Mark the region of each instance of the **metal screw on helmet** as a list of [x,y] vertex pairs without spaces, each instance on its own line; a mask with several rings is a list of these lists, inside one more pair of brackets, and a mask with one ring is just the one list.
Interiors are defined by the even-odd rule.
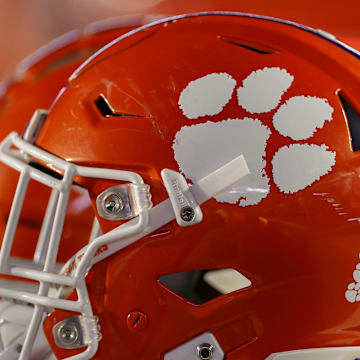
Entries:
[[70,323],[66,323],[58,329],[58,336],[61,341],[66,345],[71,345],[75,343],[78,339],[79,335],[78,330],[75,324],[71,322]]
[[214,346],[205,342],[197,347],[197,353],[198,357],[202,360],[210,360],[213,358],[214,354]]
[[111,214],[115,214],[121,211],[124,207],[124,203],[122,199],[116,194],[109,194],[104,200],[104,202],[103,206],[106,212]]
[[136,310],[131,312],[130,312],[127,317],[127,324],[129,329],[133,331],[141,331],[145,329],[148,325],[149,320],[148,319],[147,315],[141,311]]
[[188,206],[182,208],[180,213],[182,220],[187,221],[185,222],[190,222],[194,219],[195,213],[194,209],[192,207]]

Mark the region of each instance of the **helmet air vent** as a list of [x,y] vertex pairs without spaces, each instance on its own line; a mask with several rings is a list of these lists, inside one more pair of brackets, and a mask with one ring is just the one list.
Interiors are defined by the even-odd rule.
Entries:
[[344,110],[348,125],[351,137],[351,143],[353,152],[354,151],[359,151],[360,149],[360,116],[358,112],[344,96],[340,91],[338,95]]
[[250,51],[254,52],[258,54],[265,55],[272,54],[278,52],[278,51],[262,44],[255,43],[239,39],[223,36],[218,36],[219,39],[229,44],[241,47]]
[[243,289],[249,288],[252,284],[250,280],[242,274],[236,270],[231,268],[225,268],[227,269],[204,270],[196,270],[166,275],[160,277],[159,282],[168,289],[185,299],[195,304],[200,305],[224,295]]
[[95,104],[102,116],[107,118],[110,117],[133,117],[140,118],[144,116],[134,114],[130,114],[116,111],[110,104],[107,98],[102,94],[100,94],[100,96],[95,100]]

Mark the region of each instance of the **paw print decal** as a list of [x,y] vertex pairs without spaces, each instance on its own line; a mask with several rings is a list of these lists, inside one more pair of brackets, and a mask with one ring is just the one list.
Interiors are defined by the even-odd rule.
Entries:
[[[251,72],[237,88],[237,81],[228,73],[212,73],[189,82],[180,95],[178,104],[183,114],[187,119],[196,121],[200,117],[217,115],[223,110],[236,93],[238,106],[251,115],[240,119],[236,117],[215,122],[209,121],[182,127],[175,136],[173,147],[175,159],[184,175],[194,182],[200,179],[240,154],[243,154],[248,164],[251,174],[214,198],[218,201],[241,206],[257,205],[270,193],[269,174],[265,172],[266,160],[266,145],[272,134],[270,128],[263,123],[259,115],[276,109],[272,119],[273,126],[278,133],[295,141],[309,139],[328,122],[332,120],[333,109],[327,100],[313,96],[295,96],[281,103],[283,96],[293,83],[294,78],[287,70],[276,67],[265,68]],[[280,191],[286,194],[293,194],[309,186],[331,171],[335,163],[336,152],[329,150],[326,144],[319,145],[308,143],[302,144],[294,143],[279,148],[271,160],[273,180]]]
[[[359,262],[356,266],[355,270],[353,272],[353,278],[354,282],[350,283],[345,293],[345,297],[348,302],[352,303],[356,302],[360,302],[360,264]],[[360,258],[360,253],[359,256]]]

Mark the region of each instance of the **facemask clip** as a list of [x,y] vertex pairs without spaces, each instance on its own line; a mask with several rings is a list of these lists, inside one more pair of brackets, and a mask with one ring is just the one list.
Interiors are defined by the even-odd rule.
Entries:
[[168,169],[163,169],[161,172],[162,179],[167,191],[174,210],[175,215],[178,225],[185,227],[197,224],[202,220],[203,216],[202,211],[199,205],[195,200],[193,195],[190,190],[189,186],[184,177],[179,173],[175,171]]
[[[61,321],[56,324],[53,328],[53,334],[56,345],[61,348],[70,349],[76,349],[81,348],[87,346],[94,336],[97,337],[98,341],[100,340],[102,336],[100,332],[100,326],[98,322],[98,317],[87,318],[81,315],[77,316],[72,316]],[[86,321],[91,323],[90,329],[92,329],[93,334],[89,334],[86,332],[87,326]]]
[[152,206],[150,190],[149,185],[143,184],[138,184],[128,183],[109,188],[97,196],[96,202],[98,214],[103,218],[109,220],[124,220],[133,218],[139,215],[142,211],[150,209]]

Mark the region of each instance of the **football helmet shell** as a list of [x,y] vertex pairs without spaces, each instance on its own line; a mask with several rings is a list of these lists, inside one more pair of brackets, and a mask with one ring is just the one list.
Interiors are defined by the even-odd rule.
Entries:
[[[61,275],[54,275],[54,252],[50,252],[43,272],[28,272],[8,265],[9,240],[0,252],[1,271],[26,275],[41,282],[38,297],[27,296],[36,306],[29,333],[40,324],[44,304],[57,308],[44,322],[44,331],[57,358],[74,358],[175,359],[186,358],[190,345],[194,359],[216,352],[217,359],[280,359],[283,352],[309,349],[316,359],[321,348],[334,348],[330,356],[345,355],[352,359],[360,343],[357,299],[346,291],[358,291],[359,284],[349,284],[357,261],[359,221],[358,213],[359,193],[357,188],[360,160],[353,123],[360,108],[356,95],[360,90],[360,54],[326,34],[288,22],[250,15],[230,13],[206,13],[175,17],[132,31],[111,43],[84,63],[71,77],[68,85],[55,102],[33,146],[13,134],[2,144],[2,154],[10,156],[11,143],[43,164],[59,171],[63,176],[61,183],[43,179],[57,190],[64,186],[63,207],[73,178],[89,191],[94,211],[104,234],[70,260]],[[251,286],[196,304],[159,281],[163,276],[211,269],[233,269],[250,279]],[[116,200],[119,193],[107,191],[130,183],[139,190],[144,183],[150,186],[153,208],[145,200],[133,220],[124,223],[127,218],[110,219],[100,213],[101,204],[111,212],[128,204],[128,200]],[[175,219],[176,205],[171,211],[169,196],[172,191],[181,203],[201,204],[203,220],[194,226],[179,226]],[[88,346],[85,351],[59,343],[65,328],[91,329],[90,336],[81,346]],[[237,171],[220,172],[242,154],[251,172],[247,177],[226,184],[227,177]],[[48,298],[49,282],[76,288],[66,300]],[[182,172],[194,185],[189,188],[179,179],[172,189],[164,185],[166,168]],[[181,215],[184,221],[197,214],[190,205]],[[97,321],[92,314],[98,315],[103,340],[96,336]],[[206,192],[207,177],[218,191]],[[83,316],[75,327],[73,320],[80,312]],[[188,191],[193,194],[194,202],[185,199]],[[0,289],[0,294],[20,296]],[[57,244],[59,239],[53,238],[48,246]],[[61,218],[54,227],[61,230]],[[129,190],[128,199],[135,194]]]

